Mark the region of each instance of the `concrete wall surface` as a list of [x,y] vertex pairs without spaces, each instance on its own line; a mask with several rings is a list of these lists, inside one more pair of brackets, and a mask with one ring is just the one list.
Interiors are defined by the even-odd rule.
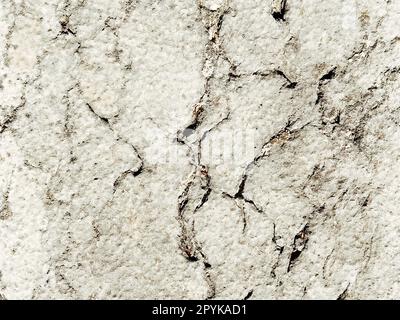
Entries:
[[400,0],[0,0],[0,299],[388,299],[400,299]]

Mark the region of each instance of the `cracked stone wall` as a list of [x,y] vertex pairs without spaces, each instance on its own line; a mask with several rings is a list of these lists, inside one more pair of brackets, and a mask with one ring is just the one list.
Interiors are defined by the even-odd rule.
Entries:
[[154,298],[221,299],[400,299],[400,71],[400,1],[394,0],[0,0],[0,299],[150,299]]

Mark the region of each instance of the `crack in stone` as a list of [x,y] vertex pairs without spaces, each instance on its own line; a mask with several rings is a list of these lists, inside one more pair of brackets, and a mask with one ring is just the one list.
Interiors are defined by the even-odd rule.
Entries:
[[25,107],[26,103],[26,99],[24,94],[20,99],[21,100],[19,104],[8,114],[6,118],[0,125],[0,134],[4,132],[7,128],[8,129],[11,124],[17,119],[17,115],[19,110]]
[[[191,262],[202,261],[203,267],[204,277],[208,287],[207,299],[211,299],[215,297],[216,290],[213,276],[210,270],[212,267],[198,240],[196,238],[196,234],[194,225],[195,223],[194,217],[196,213],[208,200],[208,198],[212,190],[210,186],[210,177],[206,168],[202,165],[201,169],[195,170],[186,185],[183,192],[180,195],[178,199],[178,220],[180,227],[179,244],[179,248],[184,257]],[[203,193],[197,204],[191,202],[195,201],[191,195],[192,188],[196,189],[197,186],[196,179],[200,180],[201,189]]]
[[77,36],[77,35],[76,31],[74,31],[70,24],[70,20],[73,15],[80,9],[85,7],[87,3],[87,0],[81,0],[77,1],[77,3],[73,8],[72,5],[71,0],[64,0],[64,1],[59,10],[61,13],[59,16],[59,20],[60,30],[54,39],[58,39],[61,35],[71,35],[75,37]]
[[306,225],[298,232],[294,238],[292,247],[292,251],[289,258],[289,264],[288,262],[287,272],[290,272],[294,264],[301,254],[306,248],[307,242],[308,242],[310,233],[308,224],[304,224]]
[[320,78],[318,82],[317,97],[316,102],[315,100],[315,105],[319,105],[323,102],[324,96],[323,88],[330,80],[334,79],[336,75],[336,71],[337,67],[334,67],[331,69]]
[[285,88],[290,89],[294,89],[297,87],[298,83],[299,82],[293,81],[281,70],[276,68],[276,69],[267,70],[261,71],[263,70],[258,70],[251,73],[238,73],[236,72],[236,68],[233,68],[228,74],[228,82],[234,81],[239,79],[251,77],[256,77],[260,78],[265,79],[271,78],[275,76],[278,76],[284,79],[287,83],[284,87]]
[[116,135],[117,139],[115,140],[120,141],[122,141],[130,146],[134,151],[139,160],[139,165],[134,168],[129,169],[120,174],[118,178],[114,181],[113,188],[113,193],[115,193],[118,187],[125,178],[130,174],[135,177],[142,173],[144,170],[144,161],[142,157],[134,145],[133,145],[128,141],[127,140],[122,138],[114,129],[111,123],[110,124],[110,119],[103,117],[96,112],[95,111],[89,103],[86,103],[86,105],[91,112],[105,125],[109,128],[111,132]]
[[258,212],[264,214],[264,212],[253,200],[249,199],[246,198],[243,194],[245,186],[247,179],[247,175],[244,175],[240,183],[239,187],[237,191],[234,195],[232,195],[226,192],[222,192],[222,195],[230,199],[234,200],[235,204],[241,211],[243,219],[243,228],[242,232],[245,233],[247,225],[247,216],[246,212],[244,208],[244,204],[246,203],[250,205]]
[[271,9],[271,14],[276,21],[285,21],[285,14],[287,10],[287,0],[272,0]]
[[249,290],[249,291],[243,299],[244,300],[249,300],[252,296],[254,292],[254,290],[253,289]]
[[311,122],[308,122],[296,129],[291,128],[297,123],[299,119],[292,120],[290,116],[289,119],[284,127],[277,132],[277,133],[270,137],[268,141],[263,144],[260,154],[255,158],[252,163],[250,163],[248,167],[252,166],[257,163],[262,159],[268,156],[269,152],[268,147],[278,144],[283,145],[290,141],[296,139],[302,130],[311,124]]
[[235,203],[241,210],[243,218],[243,232],[245,232],[247,224],[246,213],[244,209],[243,202],[247,203],[253,207],[258,213],[264,214],[263,210],[260,206],[256,204],[254,200],[246,198],[243,193],[244,191],[248,176],[248,171],[250,171],[259,161],[267,156],[267,152],[266,148],[271,145],[280,143],[284,144],[288,141],[295,139],[300,131],[306,127],[310,123],[307,123],[300,128],[299,129],[291,130],[292,126],[297,122],[297,120],[293,121],[289,120],[285,126],[275,134],[269,138],[267,142],[265,142],[261,148],[261,152],[247,165],[242,176],[237,190],[234,196],[224,191],[222,194],[227,197],[235,201]]
[[[236,71],[237,67],[227,56],[222,46],[222,42],[219,35],[225,14],[229,12],[229,7],[226,0],[223,7],[215,11],[210,10],[204,6],[201,0],[198,0],[198,7],[203,20],[204,26],[209,36],[205,51],[206,56],[203,66],[203,72],[209,68],[211,71],[206,72],[206,78],[205,89],[198,102],[193,108],[192,121],[186,128],[178,132],[177,137],[177,141],[182,144],[187,145],[185,138],[192,134],[200,125],[204,119],[204,109],[210,94],[210,82],[213,78],[213,69],[216,64],[218,59],[221,57],[228,62],[230,66],[230,70],[228,74],[228,81],[242,77],[248,76],[269,77],[276,75],[283,78],[287,83],[286,88],[294,89],[297,85],[297,82],[291,81],[281,70],[277,69],[265,72],[257,71],[249,75],[239,74]],[[247,177],[246,170],[240,184],[239,189],[234,196],[228,194],[223,191],[223,195],[228,197],[234,200],[236,205],[240,208],[243,218],[243,232],[245,232],[247,224],[246,213],[244,209],[244,203],[249,203],[258,213],[263,213],[262,209],[252,200],[244,197],[243,193],[244,185]],[[201,161],[201,144],[206,135],[224,121],[229,120],[229,112],[228,115],[212,128],[204,133],[198,142],[197,150],[197,156],[192,155],[195,160],[195,166],[202,166]],[[192,245],[186,245],[185,251],[191,252],[194,246]],[[184,200],[179,206],[185,205]],[[287,3],[282,3],[283,9]],[[208,194],[203,197],[208,200]],[[188,146],[189,150],[193,149]]]
[[[196,3],[203,26],[208,35],[208,40],[205,46],[205,57],[203,63],[203,74],[205,78],[204,90],[197,103],[194,105],[192,115],[192,122],[184,129],[177,132],[177,141],[181,144],[186,145],[192,154],[193,164],[194,168],[183,191],[178,198],[178,219],[181,229],[179,247],[184,257],[190,261],[197,261],[201,259],[204,267],[203,270],[208,289],[207,299],[211,299],[215,297],[216,291],[215,283],[210,270],[212,267],[195,235],[194,222],[194,217],[197,211],[206,203],[211,192],[211,177],[209,176],[207,167],[202,164],[201,157],[201,150],[202,142],[207,134],[229,119],[229,113],[221,120],[211,128],[205,131],[200,138],[196,138],[197,149],[196,153],[188,143],[186,138],[195,132],[204,120],[204,115],[205,107],[210,104],[211,88],[210,82],[214,77],[214,69],[218,61],[221,56],[232,65],[231,61],[227,57],[222,47],[222,42],[220,38],[220,32],[225,15],[229,10],[228,1],[225,1],[222,7],[216,10],[210,10],[204,5],[202,0],[197,0]],[[200,202],[187,214],[188,202],[193,201],[190,197],[191,188],[196,188],[196,179],[198,179],[203,192]]]
[[[192,120],[184,129],[177,134],[177,141],[189,148],[193,159],[193,170],[183,185],[184,189],[178,199],[178,220],[180,227],[179,248],[186,259],[191,262],[196,261],[202,264],[204,277],[208,287],[207,299],[216,297],[216,286],[213,276],[213,270],[200,242],[196,239],[195,217],[205,206],[208,210],[207,202],[216,191],[217,187],[212,185],[214,178],[209,175],[208,169],[202,162],[202,143],[208,135],[226,121],[230,120],[231,113],[227,112],[223,119],[205,128],[208,120],[207,112],[212,112],[212,105],[215,93],[214,86],[217,81],[233,81],[248,77],[247,81],[276,77],[285,80],[282,88],[299,90],[298,83],[302,81],[300,76],[293,79],[280,69],[276,69],[242,74],[238,70],[239,66],[230,59],[224,49],[221,33],[225,15],[229,12],[227,0],[221,8],[214,10],[207,8],[202,0],[198,0],[197,4],[199,15],[209,39],[204,45],[204,56],[202,70],[204,77],[204,89],[193,109]],[[382,110],[381,106],[389,99],[387,94],[375,100],[378,89],[386,89],[392,78],[396,78],[399,72],[399,68],[390,68],[385,71],[381,80],[377,81],[354,103],[347,105],[345,110],[339,110],[331,120],[326,120],[324,114],[329,106],[328,85],[332,80],[339,81],[342,76],[348,73],[352,63],[366,59],[381,42],[377,40],[371,47],[366,40],[361,46],[352,52],[345,67],[338,65],[329,70],[319,78],[317,86],[317,96],[315,100],[315,84],[311,104],[315,103],[321,114],[322,128],[315,126],[321,131],[326,130],[326,126],[332,125],[337,134],[343,133],[345,143],[347,138],[359,151],[367,154],[366,147],[369,121]],[[247,227],[247,215],[245,211],[251,206],[256,212],[263,213],[264,207],[256,203],[260,199],[248,199],[245,192],[251,179],[250,170],[275,150],[272,146],[282,146],[298,137],[300,130],[306,126],[294,129],[294,125],[301,118],[289,119],[287,124],[270,137],[262,146],[257,156],[248,163],[238,182],[237,189],[230,194],[221,191],[222,196],[232,199],[241,211],[244,233]],[[307,246],[311,231],[314,227],[311,216],[302,228],[294,237],[292,245],[285,248],[276,232],[276,226],[273,222],[273,231],[272,242],[275,246],[277,259],[271,270],[271,278],[277,278],[276,269],[282,264],[285,271],[287,259],[286,253],[290,254],[287,272],[300,272],[297,267]],[[296,195],[307,200],[315,210],[311,213],[334,211],[349,197],[353,187],[335,190],[335,204],[326,201],[321,205],[312,202],[313,198],[305,192],[311,180],[317,177],[325,168],[325,164],[321,163],[315,166],[302,186],[304,192]],[[126,22],[138,2],[133,0],[123,0],[122,5],[123,12],[120,17],[109,17],[104,21],[106,32],[111,32],[115,38],[110,45],[113,49],[108,56],[115,58],[115,63],[120,63],[123,57],[119,41],[119,24],[115,25],[116,21]],[[113,194],[117,191],[124,179],[129,175],[136,177],[144,171],[144,162],[136,148],[127,139],[123,139],[114,125],[113,118],[107,118],[96,112],[90,104],[86,104],[92,114],[112,131],[117,141],[122,140],[131,146],[140,161],[138,165],[121,173],[113,183]],[[80,29],[70,24],[70,18],[87,1],[81,1],[73,8],[72,1],[66,0],[58,16],[61,29],[60,34],[73,36],[79,39],[75,31]],[[20,104],[13,108],[0,125],[0,133],[12,128],[20,110],[27,104],[23,94]],[[15,11],[12,23],[6,26],[4,63],[7,67],[10,59],[8,51],[14,43],[13,34],[15,30],[17,10]],[[280,23],[286,20],[287,0],[272,0],[271,16]],[[70,102],[68,92],[65,99],[66,106],[64,132],[66,138],[70,138],[73,133]],[[365,191],[358,200],[360,207],[355,214],[367,215],[374,193]],[[64,266],[59,266],[56,273],[57,280],[61,283],[65,292],[77,294],[78,287],[74,288],[61,272]],[[364,265],[359,272],[360,276],[372,258],[373,235],[363,254]],[[219,80],[213,75],[221,59],[228,62],[229,71]],[[331,270],[326,271],[334,258],[335,246],[325,259],[322,272],[323,281]],[[0,219],[7,217],[9,189],[6,191],[0,211]],[[48,190],[46,202],[61,206],[67,203],[55,199]],[[337,298],[340,300],[348,298],[349,287],[354,284],[349,283]],[[303,296],[312,292],[311,283],[302,284]],[[68,245],[56,263],[61,264],[71,249]],[[93,223],[94,238],[98,241],[101,235],[98,227]],[[77,41],[76,52],[79,56],[83,44]],[[189,142],[190,137],[196,133],[196,141],[192,147]],[[252,297],[254,289],[248,290],[244,300]],[[131,72],[132,64],[123,67],[127,72]],[[35,66],[41,72],[40,57]],[[355,119],[356,123],[347,123],[347,118]],[[397,37],[391,40],[391,45],[398,41]],[[76,160],[71,152],[71,164]],[[67,227],[67,232],[71,233],[73,228]],[[70,36],[68,43],[75,40]],[[0,293],[0,300],[6,297]],[[394,49],[386,46],[384,50]],[[334,143],[332,134],[328,135]],[[26,166],[35,167],[26,162]],[[346,130],[352,134],[346,135]],[[17,5],[12,1],[15,9]]]
[[70,34],[74,36],[76,36],[76,32],[72,31],[70,26],[69,23],[69,16],[68,16],[65,15],[60,18],[59,23],[61,27],[60,35],[61,34],[67,35]]
[[350,285],[350,283],[348,283],[348,284],[344,290],[340,293],[336,300],[346,300],[348,296],[348,292]]
[[[210,177],[206,168],[207,167],[202,167],[202,168],[193,172],[183,191],[178,198],[178,221],[181,227],[180,242],[180,249],[184,256],[190,261],[198,261],[200,257],[206,258],[205,256],[200,245],[195,238],[194,221],[194,214],[206,203],[211,192],[210,183]],[[200,188],[203,192],[201,198],[195,206],[190,206],[189,202],[194,201],[191,197],[192,188],[197,188],[196,179],[199,179]],[[207,262],[206,259],[203,261]]]

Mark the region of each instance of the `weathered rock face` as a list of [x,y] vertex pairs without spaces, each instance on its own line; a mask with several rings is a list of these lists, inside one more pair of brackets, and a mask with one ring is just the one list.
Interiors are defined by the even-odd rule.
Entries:
[[383,0],[162,0],[1,0],[0,13],[0,297],[8,299],[115,299],[188,298],[329,299],[400,298],[400,125],[400,1]]

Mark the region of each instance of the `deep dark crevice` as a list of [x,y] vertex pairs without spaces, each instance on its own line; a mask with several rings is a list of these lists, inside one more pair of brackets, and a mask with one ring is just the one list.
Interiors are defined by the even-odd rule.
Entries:
[[282,70],[277,69],[273,71],[275,72],[274,73],[284,78],[288,83],[285,87],[289,89],[295,89],[298,83],[290,80]]
[[300,255],[302,251],[300,250],[294,249],[291,254],[289,260],[289,264],[288,269],[287,271],[289,272],[292,266],[295,261]]
[[178,211],[180,218],[183,214],[189,199],[188,197],[188,193],[193,182],[191,179],[186,185],[182,193],[179,195],[178,200]]
[[243,299],[243,300],[247,300],[251,298],[253,294],[254,290],[253,292],[253,289],[249,291]]
[[240,79],[242,76],[243,75],[237,74],[235,70],[233,70],[229,72],[228,75],[228,82],[238,79]]
[[[198,123],[194,123],[196,124],[192,124],[185,128],[182,132],[182,136],[186,138],[187,137],[191,136],[195,131],[198,125]],[[181,139],[177,138],[181,141],[183,140]]]
[[317,98],[315,102],[315,105],[319,105],[322,101],[324,97],[324,95],[322,91],[318,91],[317,94]]
[[320,78],[320,82],[327,80],[331,80],[335,78],[336,74],[336,70],[337,68],[335,67],[329,71]]
[[105,124],[110,127],[110,124],[109,119],[101,116],[95,111],[94,110],[92,106],[88,103],[86,103],[87,106],[91,112]]
[[340,293],[336,300],[345,300],[347,298],[348,294],[348,290],[350,286],[350,282],[343,291],[344,292]]
[[251,205],[256,211],[260,213],[264,213],[264,212],[253,200],[249,199],[243,197],[243,201]]
[[277,21],[285,21],[285,16],[287,9],[287,8],[286,4],[287,0],[273,0],[271,14],[273,18]]
[[178,198],[178,203],[179,205],[178,204],[179,213],[181,214],[185,208],[188,202],[188,200],[189,199],[185,198],[181,200],[179,199]]
[[196,256],[192,255],[191,251],[189,250],[187,251],[185,251],[187,260],[193,262],[195,262],[199,260]]
[[192,112],[192,121],[186,128],[181,131],[178,132],[178,139],[182,141],[183,143],[183,139],[179,136],[187,137],[195,133],[196,129],[200,126],[204,116],[203,115],[204,109],[202,105],[203,103],[204,95],[204,93],[195,106]]
[[277,259],[275,263],[272,266],[270,273],[271,277],[275,279],[277,277],[276,273],[276,269],[278,268],[281,258],[285,248],[282,246],[278,244],[278,240],[282,237],[276,235],[276,225],[277,224],[273,223],[273,235],[271,240],[275,246],[275,251],[279,252],[278,253]]
[[318,83],[317,94],[317,98],[315,102],[315,105],[319,105],[323,102],[324,98],[324,95],[323,88],[328,82],[336,77],[336,73],[337,67],[334,67],[326,73],[319,79]]
[[179,236],[179,248],[182,253],[183,257],[187,259],[190,262],[195,262],[199,260],[199,252],[192,235],[188,234],[192,231],[187,230],[185,225],[183,221],[180,221],[181,227],[181,233]]
[[242,205],[238,207],[240,208],[242,215],[242,220],[243,226],[242,231],[243,235],[246,231],[247,229],[247,214],[244,208],[243,203]]
[[286,87],[286,88],[291,89],[292,89],[296,88],[297,84],[297,82],[293,82],[289,83]]
[[363,201],[361,205],[361,207],[365,208],[366,207],[371,203],[371,194],[369,194]]
[[239,186],[238,190],[234,196],[233,198],[238,199],[243,199],[243,194],[245,186],[247,179],[247,175],[244,175],[242,178],[242,179]]
[[308,224],[306,224],[300,232],[294,237],[293,244],[293,248],[289,258],[289,261],[288,265],[287,272],[290,272],[294,264],[306,247],[307,243],[308,242],[310,233]]
[[273,223],[273,236],[271,240],[272,240],[272,241],[275,245],[276,250],[280,252],[278,253],[282,253],[284,249],[284,247],[279,245],[278,246],[278,241],[281,237],[276,235],[276,225],[277,224]]
[[199,210],[208,200],[210,194],[212,190],[212,189],[208,187],[201,200],[201,202],[197,207],[196,205],[195,211]]
[[275,20],[280,21],[285,21],[284,16],[284,11],[276,11],[272,12],[272,15]]

